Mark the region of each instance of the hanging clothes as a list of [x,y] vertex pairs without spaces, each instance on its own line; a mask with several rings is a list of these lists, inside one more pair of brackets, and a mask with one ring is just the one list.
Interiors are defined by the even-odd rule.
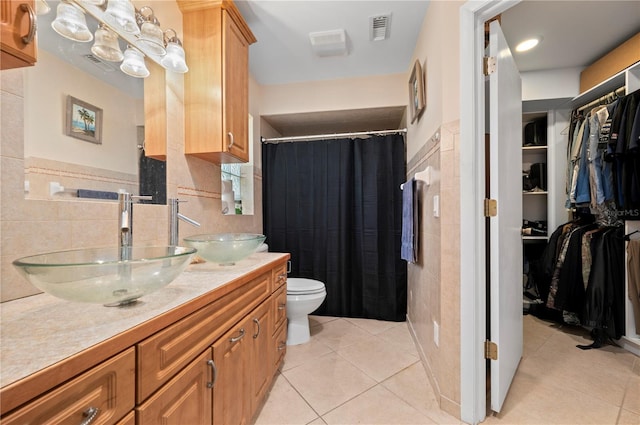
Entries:
[[566,205],[568,209],[587,205],[602,226],[616,226],[621,224],[619,217],[640,219],[640,89],[623,97],[605,96],[601,104],[573,112],[570,127],[567,152],[567,162]]
[[628,296],[631,302],[633,310],[636,332],[640,332],[640,239],[635,240],[629,240],[627,247],[627,263],[628,285]]

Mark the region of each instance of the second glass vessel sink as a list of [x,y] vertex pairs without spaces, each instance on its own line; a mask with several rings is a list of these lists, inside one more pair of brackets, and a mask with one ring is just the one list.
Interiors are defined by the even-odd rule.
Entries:
[[153,292],[169,284],[188,266],[196,250],[188,247],[166,246],[149,246],[151,247],[101,248],[60,251],[20,258],[12,263],[37,288],[53,296],[71,301],[103,304],[109,306],[129,304],[146,294]]

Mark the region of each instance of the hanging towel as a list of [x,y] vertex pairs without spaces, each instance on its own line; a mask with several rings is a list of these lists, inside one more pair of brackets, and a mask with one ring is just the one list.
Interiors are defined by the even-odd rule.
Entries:
[[417,182],[413,177],[412,179],[403,184],[403,202],[402,225],[401,250],[401,259],[405,260],[410,263],[416,263],[417,259],[418,237],[417,239],[418,219]]

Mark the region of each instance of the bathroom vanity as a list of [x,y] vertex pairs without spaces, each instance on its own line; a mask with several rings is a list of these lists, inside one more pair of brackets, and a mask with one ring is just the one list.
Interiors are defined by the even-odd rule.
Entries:
[[139,425],[165,423],[200,424],[249,424],[263,401],[286,351],[286,287],[288,254],[257,253],[229,268],[209,263],[193,264],[168,286],[144,297],[129,307],[108,307],[68,302],[43,294],[4,303],[1,309],[2,330],[1,334],[0,421],[4,424],[78,423]]

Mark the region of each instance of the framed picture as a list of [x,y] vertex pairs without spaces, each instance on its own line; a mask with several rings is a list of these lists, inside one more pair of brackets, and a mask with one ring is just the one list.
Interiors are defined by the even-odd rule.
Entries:
[[420,117],[425,108],[425,88],[424,81],[425,81],[420,62],[416,59],[409,81],[409,99],[411,122],[412,123]]
[[67,98],[65,126],[65,135],[93,143],[98,144],[102,143],[101,135],[102,125],[102,109],[85,102],[69,95]]

